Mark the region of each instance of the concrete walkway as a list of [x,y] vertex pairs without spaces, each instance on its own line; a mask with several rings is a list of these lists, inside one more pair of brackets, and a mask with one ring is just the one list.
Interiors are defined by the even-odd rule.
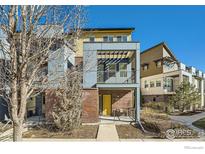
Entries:
[[114,124],[101,124],[100,123],[97,137],[97,141],[119,141],[119,137],[115,126]]
[[185,125],[190,128],[196,131],[197,132],[201,133],[202,131],[203,133],[203,129],[201,129],[192,125],[192,123],[202,118],[205,118],[205,112],[204,112],[190,116],[171,116],[169,117],[173,120],[172,121]]

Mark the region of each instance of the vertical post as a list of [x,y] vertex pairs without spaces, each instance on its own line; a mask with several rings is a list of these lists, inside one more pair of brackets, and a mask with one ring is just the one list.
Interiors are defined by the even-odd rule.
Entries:
[[136,45],[136,48],[135,61],[136,59],[135,63],[136,67],[135,65],[136,69],[136,81],[137,87],[135,89],[135,121],[136,123],[140,123],[140,45],[139,41]]
[[180,70],[179,73],[179,86],[183,81],[183,77],[182,70]]
[[201,107],[204,107],[204,87],[205,89],[204,84],[204,79],[202,79],[201,82]]

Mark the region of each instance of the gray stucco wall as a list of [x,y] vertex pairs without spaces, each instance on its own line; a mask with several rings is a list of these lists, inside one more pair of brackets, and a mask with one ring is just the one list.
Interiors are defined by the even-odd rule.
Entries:
[[58,84],[59,79],[63,76],[68,67],[68,61],[69,61],[71,65],[75,65],[74,60],[75,53],[72,50],[65,46],[62,46],[62,47],[55,51],[50,51],[49,55],[48,66],[48,80],[51,88],[52,87],[56,87]]

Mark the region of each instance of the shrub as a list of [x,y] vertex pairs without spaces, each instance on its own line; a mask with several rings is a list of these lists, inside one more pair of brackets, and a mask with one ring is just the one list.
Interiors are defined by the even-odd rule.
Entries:
[[143,107],[151,108],[152,109],[161,111],[165,111],[166,108],[166,104],[163,102],[151,102],[143,104]]

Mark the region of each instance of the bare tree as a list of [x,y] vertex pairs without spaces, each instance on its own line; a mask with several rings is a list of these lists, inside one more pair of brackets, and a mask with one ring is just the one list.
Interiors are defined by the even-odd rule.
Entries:
[[[48,84],[49,78],[42,68],[47,65],[50,57],[56,57],[51,55],[55,55],[58,51],[56,45],[61,43],[61,46],[66,46],[73,51],[74,51],[73,45],[74,39],[78,38],[80,26],[83,19],[82,14],[82,8],[79,6],[0,6],[0,29],[5,36],[0,43],[2,48],[1,51],[6,58],[3,59],[2,71],[0,78],[1,78],[1,95],[7,102],[9,109],[11,119],[13,123],[13,141],[18,141],[22,140],[22,132],[27,101],[28,98],[35,93],[46,89]],[[69,37],[65,37],[64,32],[70,33]]]
[[61,131],[69,131],[73,129],[78,127],[81,123],[82,103],[81,104],[82,98],[81,100],[82,92],[82,85],[81,87],[82,81],[82,71],[79,70],[79,68],[73,67],[67,71],[65,76],[61,79],[60,84],[57,90],[55,91],[54,92],[54,96],[58,98],[58,102],[54,103],[52,114],[55,126]]

